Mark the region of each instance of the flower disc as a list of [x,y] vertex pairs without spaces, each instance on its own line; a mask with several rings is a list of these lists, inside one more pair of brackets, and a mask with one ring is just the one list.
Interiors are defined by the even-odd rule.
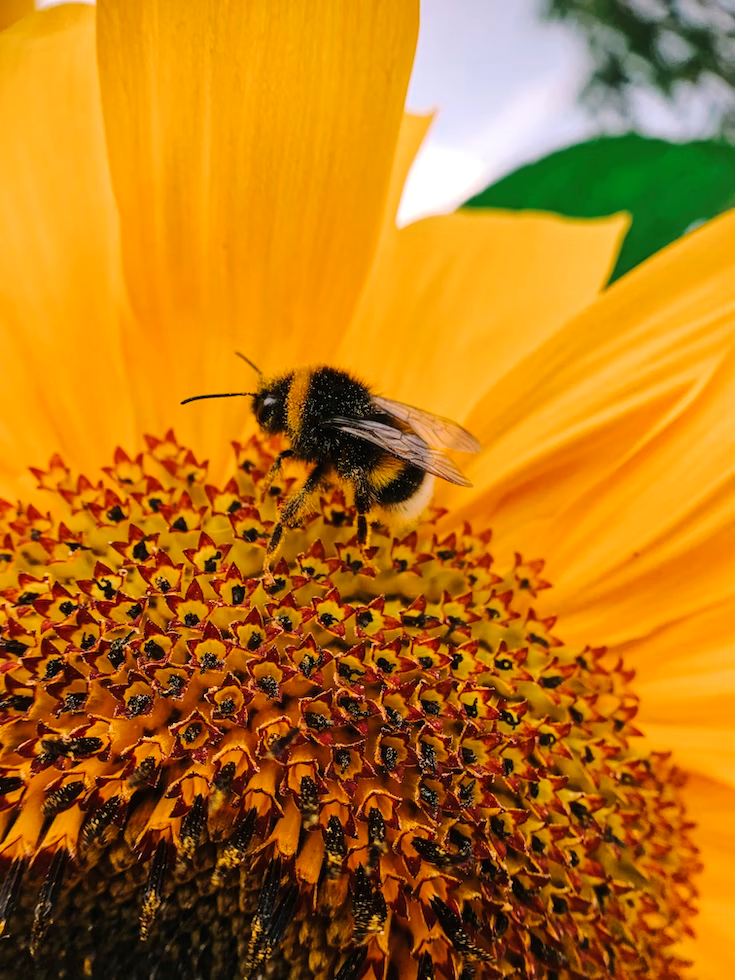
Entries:
[[495,572],[487,534],[464,530],[439,541],[430,523],[400,539],[374,529],[374,548],[362,556],[355,543],[354,515],[337,488],[324,496],[304,528],[289,532],[270,586],[260,572],[276,504],[293,479],[259,503],[257,490],[273,458],[272,447],[255,440],[237,448],[238,473],[222,490],[207,483],[207,469],[169,435],[132,460],[119,450],[103,482],[73,479],[57,457],[39,479],[55,496],[51,514],[3,505],[1,550],[0,857],[6,874],[0,901],[0,971],[30,977],[297,978],[301,980],[527,978],[675,978],[685,975],[675,949],[691,919],[696,858],[679,798],[680,777],[665,758],[637,748],[630,675],[598,649],[569,649],[533,611],[542,564],[518,559],[512,569]]

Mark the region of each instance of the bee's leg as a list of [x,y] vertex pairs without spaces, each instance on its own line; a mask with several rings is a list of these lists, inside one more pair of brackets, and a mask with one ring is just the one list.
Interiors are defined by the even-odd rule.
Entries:
[[369,484],[363,480],[356,480],[354,483],[354,498],[357,515],[357,540],[360,548],[364,555],[369,543],[369,528],[367,517],[373,503],[373,493]]
[[265,499],[276,477],[280,474],[282,467],[282,461],[287,458],[294,456],[293,450],[288,449],[279,453],[272,464],[261,486],[260,493],[260,497],[261,501]]
[[295,528],[309,511],[309,501],[312,494],[326,483],[326,478],[328,467],[323,464],[317,464],[307,478],[303,486],[283,506],[278,516],[278,520],[273,529],[266,550],[264,562],[264,571],[267,581],[272,582],[271,564],[282,538],[284,528]]

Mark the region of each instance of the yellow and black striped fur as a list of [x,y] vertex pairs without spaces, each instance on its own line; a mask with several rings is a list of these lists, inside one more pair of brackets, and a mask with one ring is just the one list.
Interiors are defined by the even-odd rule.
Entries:
[[358,543],[364,547],[368,536],[367,515],[376,508],[401,510],[406,517],[410,513],[406,505],[419,498],[425,506],[424,483],[432,483],[430,472],[421,466],[421,461],[411,462],[378,444],[345,429],[347,421],[358,419],[377,423],[416,436],[410,425],[380,408],[368,387],[344,371],[325,366],[314,368],[301,368],[274,379],[263,379],[253,399],[253,411],[262,429],[269,434],[285,434],[291,445],[275,460],[267,481],[268,486],[278,473],[283,459],[291,457],[314,465],[304,485],[283,507],[268,546],[269,556],[278,547],[284,527],[295,527],[308,511],[311,495],[335,478],[352,488],[358,518]]
[[265,494],[288,457],[313,465],[304,485],[282,507],[267,547],[265,566],[267,571],[285,529],[297,526],[308,513],[313,495],[335,480],[352,489],[357,516],[357,541],[363,549],[368,541],[368,514],[376,509],[396,512],[405,518],[417,515],[429,501],[435,475],[466,487],[469,483],[451,461],[435,447],[477,452],[480,447],[475,438],[451,420],[375,395],[369,387],[341,369],[326,366],[299,368],[274,378],[261,377],[256,392],[197,397],[226,397],[233,394],[250,394],[256,420],[266,434],[286,436],[290,446],[277,456],[265,481]]

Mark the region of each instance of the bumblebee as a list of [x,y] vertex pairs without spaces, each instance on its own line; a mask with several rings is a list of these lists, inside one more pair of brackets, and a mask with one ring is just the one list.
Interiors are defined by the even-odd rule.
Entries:
[[189,397],[182,404],[209,397],[251,397],[253,413],[261,429],[268,435],[285,435],[290,445],[275,458],[262,489],[265,495],[288,457],[313,466],[303,486],[283,504],[268,542],[264,566],[267,574],[285,528],[295,528],[309,513],[312,496],[336,480],[352,489],[357,516],[357,542],[363,550],[368,542],[368,514],[378,509],[407,519],[419,514],[430,500],[435,476],[461,486],[472,486],[452,461],[439,450],[443,448],[472,452],[480,451],[480,444],[470,433],[453,421],[373,393],[368,386],[341,369],[325,366],[299,369],[268,379],[248,359],[241,355],[261,376],[256,392],[235,392]]

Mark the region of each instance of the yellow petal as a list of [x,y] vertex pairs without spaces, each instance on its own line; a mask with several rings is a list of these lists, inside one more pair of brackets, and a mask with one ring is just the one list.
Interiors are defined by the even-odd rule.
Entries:
[[649,721],[642,726],[647,748],[672,752],[676,763],[687,772],[696,773],[721,782],[735,789],[735,726],[730,718],[729,723],[721,719],[719,727],[707,725],[655,724]]
[[541,214],[470,211],[422,220],[396,232],[380,253],[359,311],[339,349],[339,360],[368,379],[379,382],[382,393],[461,420],[488,387],[595,298],[607,279],[629,221],[624,215],[598,221],[577,221]]
[[717,782],[694,776],[688,782],[684,790],[688,813],[696,822],[694,836],[704,867],[703,874],[696,880],[700,896],[698,903],[699,914],[694,921],[696,938],[683,944],[682,953],[694,962],[693,975],[699,980],[726,980],[735,975],[735,900],[733,888],[735,877],[735,790]]
[[[636,684],[636,692],[643,698],[638,720],[645,728],[647,724],[670,725],[682,732],[682,737],[686,737],[685,729],[700,727],[706,731],[735,731],[735,726],[730,715],[735,699],[735,651],[731,650],[726,662],[719,664],[705,661],[700,670],[674,677],[661,679],[655,682],[640,682]],[[735,736],[728,747],[735,760]]]
[[732,709],[735,702],[735,634],[732,603],[727,602],[674,623],[650,636],[612,649],[610,653],[616,659],[620,657],[636,671],[635,689],[641,700],[636,723],[647,738],[649,748],[664,751],[675,750],[675,762],[690,773],[704,775],[735,787],[735,728]]
[[418,152],[433,122],[433,116],[405,113],[403,117],[391,173],[388,195],[384,212],[381,234],[375,261],[379,265],[382,250],[397,233],[396,218],[405,184]]
[[[209,0],[101,0],[98,6],[98,45],[102,98],[113,183],[120,211],[124,266],[134,308],[146,334],[148,364],[165,365],[165,393],[172,408],[180,398],[203,391],[252,386],[252,377],[232,355],[239,348],[270,372],[284,365],[294,336],[308,336],[315,344],[338,335],[350,318],[369,270],[380,231],[417,33],[418,0],[397,3],[266,0],[224,4]],[[200,410],[182,409],[176,431],[197,448],[235,432],[247,415],[247,405],[212,403]]]
[[[570,615],[586,617],[605,602],[608,616],[625,616],[626,622],[605,626],[607,643],[629,635],[642,635],[675,617],[680,618],[732,595],[735,589],[735,349],[715,371],[695,387],[695,395],[670,424],[606,479],[604,488],[597,487],[575,501],[575,509],[560,516],[561,542],[553,551],[555,567],[566,569],[564,589],[569,596],[585,583],[586,607],[583,613],[572,599]],[[610,596],[621,603],[615,611],[610,610]],[[560,595],[560,609],[569,608]],[[582,542],[586,543],[584,556],[579,555]]]
[[735,788],[735,727],[731,710],[735,701],[735,637],[732,603],[723,604],[670,625],[650,637],[613,649],[610,653],[623,656],[627,665],[636,669],[635,689],[641,700],[636,724],[643,732],[650,749],[675,752],[676,763],[692,774],[708,777]]
[[657,686],[666,683],[690,685],[697,696],[713,693],[721,689],[728,671],[735,670],[735,621],[732,603],[726,602],[704,610],[698,614],[677,621],[651,635],[611,649],[613,656],[622,656],[628,666],[636,669],[636,688],[648,691],[648,701],[656,700],[656,690],[662,690],[665,701],[671,692]]
[[490,390],[471,418],[471,427],[479,430],[488,448],[470,475],[482,489],[460,509],[459,517],[482,514],[496,528],[498,553],[519,548],[526,556],[547,558],[546,575],[557,585],[549,599],[564,618],[564,638],[595,643],[624,642],[716,600],[732,588],[732,529],[733,427],[729,424],[735,399],[732,350],[735,333],[735,216],[731,212],[663,252],[621,281]]
[[[431,125],[432,115],[422,116],[406,113],[403,117],[391,173],[388,193],[383,213],[381,227],[374,263],[382,269],[381,256],[385,248],[390,248],[397,231],[396,217],[404,185],[417,153]],[[276,366],[284,368],[291,364],[318,363],[334,363],[338,360],[333,337],[323,337],[319,340],[310,333],[293,337],[288,349],[278,352],[283,358],[283,363]],[[218,445],[212,440],[205,450],[215,472],[226,472],[231,460],[227,438],[221,437]],[[229,428],[233,435],[239,434],[239,427],[235,421],[236,417],[230,408]],[[208,412],[212,403],[198,403],[197,408]],[[200,383],[198,377],[192,376],[192,391]],[[252,427],[252,420],[247,419],[245,431]],[[359,350],[363,346],[358,338]]]
[[[706,885],[701,885],[704,897],[700,900],[699,911],[694,923],[696,938],[689,939],[681,946],[681,955],[693,964],[692,975],[698,980],[728,980],[735,975],[735,931],[732,926],[735,916],[735,904],[731,901],[711,901],[706,896]],[[730,861],[728,862],[730,875],[735,869]]]
[[34,5],[33,0],[0,0],[0,30],[4,29],[34,10]]
[[118,323],[123,302],[115,207],[108,175],[96,73],[93,8],[67,5],[30,15],[0,34],[0,229],[0,340],[3,352],[3,394],[5,407],[0,424],[0,493],[13,497],[35,481],[22,482],[28,464],[44,465],[53,451],[61,451],[71,463],[87,466],[99,450],[106,457],[117,442],[129,440],[133,424]]

